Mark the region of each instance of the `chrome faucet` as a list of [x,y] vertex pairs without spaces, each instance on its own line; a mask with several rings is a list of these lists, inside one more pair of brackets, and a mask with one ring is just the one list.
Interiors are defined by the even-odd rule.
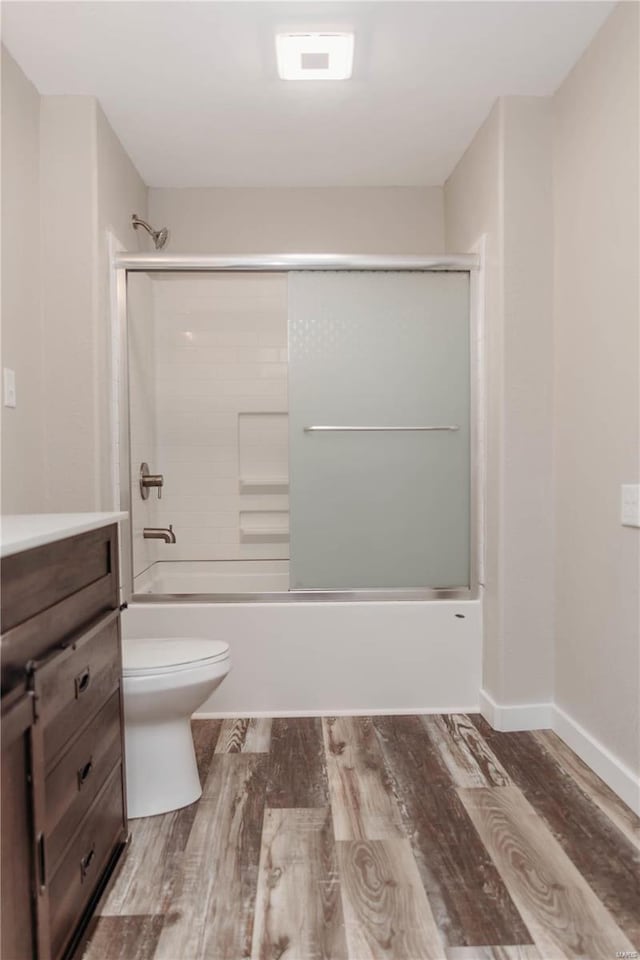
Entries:
[[171,525],[167,528],[143,528],[143,539],[159,539],[167,543],[176,544],[176,536]]

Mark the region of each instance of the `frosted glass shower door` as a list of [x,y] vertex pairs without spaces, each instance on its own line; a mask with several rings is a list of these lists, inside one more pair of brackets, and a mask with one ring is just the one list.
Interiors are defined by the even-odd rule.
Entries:
[[298,272],[289,274],[289,349],[291,589],[320,589],[456,587],[469,586],[470,527],[469,384],[469,280],[468,273]]

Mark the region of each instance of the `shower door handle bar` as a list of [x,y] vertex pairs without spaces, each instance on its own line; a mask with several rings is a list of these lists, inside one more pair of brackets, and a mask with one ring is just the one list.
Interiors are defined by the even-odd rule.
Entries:
[[329,425],[312,425],[303,427],[304,433],[315,432],[413,432],[428,432],[447,431],[451,432],[460,430],[459,425],[436,425],[414,426],[391,426]]

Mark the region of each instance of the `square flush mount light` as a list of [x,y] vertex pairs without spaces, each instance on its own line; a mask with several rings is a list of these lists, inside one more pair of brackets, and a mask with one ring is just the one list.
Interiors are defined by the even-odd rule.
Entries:
[[354,38],[353,34],[347,33],[298,33],[294,34],[278,34],[276,40],[278,71],[281,79],[290,80],[338,80],[349,79],[352,73]]

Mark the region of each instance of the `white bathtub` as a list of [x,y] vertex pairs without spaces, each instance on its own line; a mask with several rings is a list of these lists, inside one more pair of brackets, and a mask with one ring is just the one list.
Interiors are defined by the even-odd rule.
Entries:
[[480,600],[262,603],[132,601],[123,614],[123,636],[175,637],[200,636],[226,640],[231,647],[232,671],[198,716],[291,716],[328,714],[448,712],[478,710],[481,681],[482,624]]
[[289,587],[289,560],[244,560],[236,561],[157,561],[134,579],[135,594],[215,594],[277,592],[286,592]]

